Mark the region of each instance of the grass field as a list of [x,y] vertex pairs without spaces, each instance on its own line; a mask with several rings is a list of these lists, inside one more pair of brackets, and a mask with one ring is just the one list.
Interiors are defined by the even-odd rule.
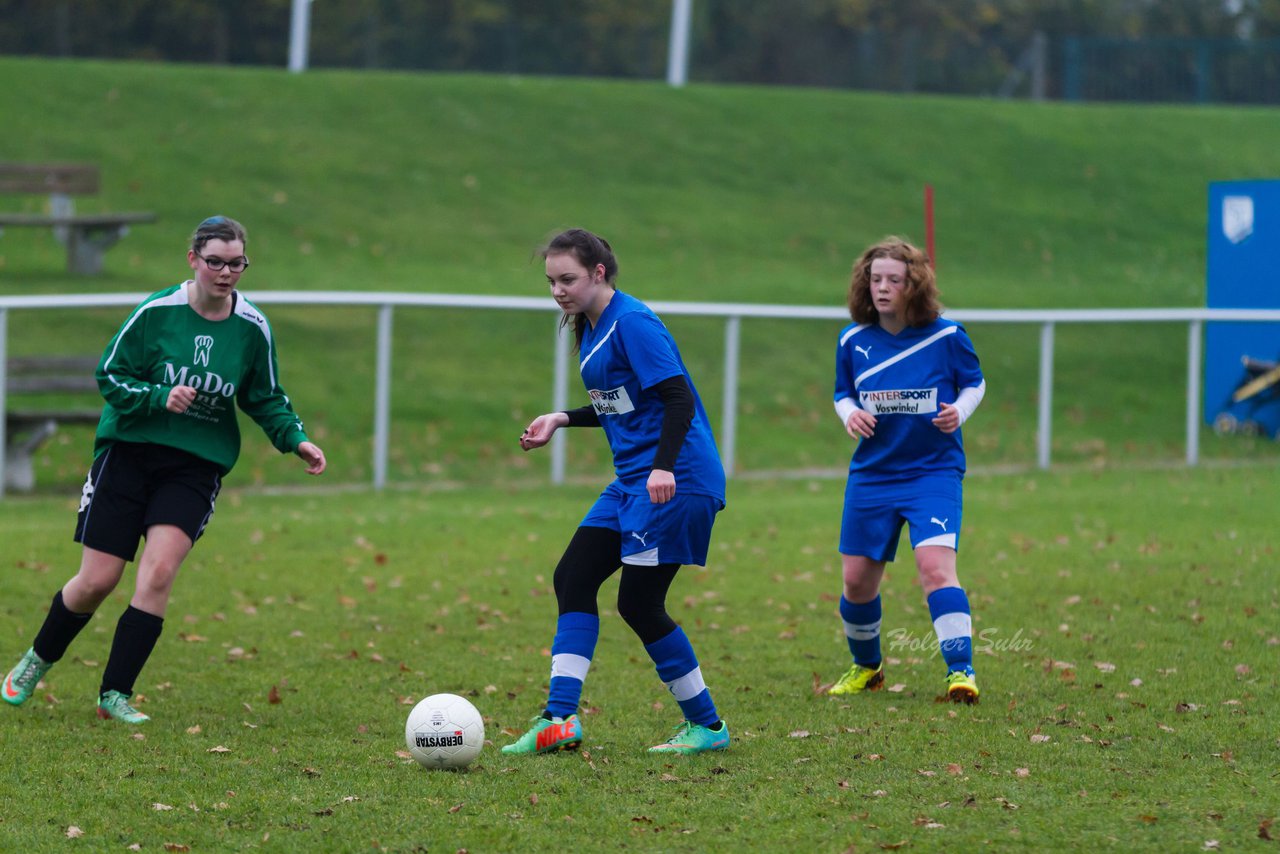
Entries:
[[[106,275],[89,280],[66,276],[62,246],[38,229],[11,229],[0,240],[0,287],[5,293],[152,292],[186,276],[182,247],[195,222],[217,210],[247,223],[254,265],[241,284],[247,294],[276,289],[425,291],[509,295],[545,293],[534,248],[558,227],[583,224],[611,238],[622,260],[621,286],[643,298],[841,305],[851,261],[865,245],[892,231],[921,239],[923,184],[937,190],[939,272],[945,302],[954,308],[1202,306],[1207,182],[1270,175],[1280,113],[1272,109],[1043,104],[739,86],[668,87],[644,82],[326,71],[291,76],[282,70],[0,58],[0,114],[26,117],[6,128],[6,160],[86,160],[102,164],[105,190],[81,210],[148,209],[160,215],[108,253]],[[397,312],[390,480],[407,484],[525,479],[530,471],[511,438],[551,399],[550,315],[417,310]],[[1173,324],[1058,329],[1054,460],[1100,466],[1182,458],[1186,331]],[[841,465],[847,448],[830,411],[833,342],[840,324],[749,321],[744,323],[738,469],[744,473]],[[284,385],[331,458],[335,481],[370,481],[374,311],[280,307],[270,311],[280,345]],[[1037,328],[974,323],[970,330],[988,376],[989,394],[966,440],[977,465],[1030,465],[1035,459]],[[14,354],[99,350],[121,322],[125,310],[12,312],[8,346]],[[719,425],[723,327],[716,320],[669,318],[714,422]],[[66,494],[84,477],[89,430],[69,430],[37,459],[41,490]],[[304,475],[275,465],[264,442],[251,440],[237,477],[299,483]],[[1207,436],[1205,457],[1277,458],[1275,442]],[[578,442],[570,471],[598,472],[600,446]],[[5,197],[4,209],[38,209],[44,199]]]
[[[842,703],[814,694],[814,685],[836,677],[848,658],[836,612],[840,570],[834,550],[841,485],[834,481],[734,482],[708,567],[682,570],[669,604],[697,647],[709,685],[736,739],[730,752],[678,762],[644,754],[679,718],[640,647],[610,608],[616,581],[602,591],[603,636],[584,695],[585,751],[518,761],[499,754],[544,700],[554,615],[550,571],[594,489],[526,487],[275,494],[230,490],[175,589],[164,635],[137,688],[153,721],[138,731],[95,720],[91,704],[126,589],[115,593],[27,707],[0,709],[0,827],[10,850],[490,851],[621,850],[659,851],[1092,850],[1272,850],[1270,822],[1279,817],[1275,666],[1278,608],[1273,466],[1142,472],[1085,471],[968,478],[961,569],[974,606],[982,703],[971,708],[937,704],[942,670],[910,562],[892,567],[885,590],[889,690]],[[46,603],[76,562],[70,500],[45,498],[0,503],[6,542],[0,634],[15,661],[39,625]],[[413,701],[437,690],[464,693],[483,711],[491,744],[466,773],[427,772],[403,757],[403,724]]]

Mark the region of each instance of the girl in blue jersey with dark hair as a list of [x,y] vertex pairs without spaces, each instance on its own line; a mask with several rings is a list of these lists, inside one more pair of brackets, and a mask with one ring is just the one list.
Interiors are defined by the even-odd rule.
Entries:
[[725,477],[706,414],[673,339],[658,317],[639,300],[614,288],[619,267],[608,242],[586,230],[572,229],[555,236],[542,252],[551,295],[564,311],[564,323],[573,325],[583,380],[592,404],[535,418],[520,437],[524,451],[545,446],[557,429],[568,426],[603,428],[612,451],[616,477],[586,514],[554,572],[559,617],[553,642],[549,693],[544,712],[516,742],[501,748],[505,754],[540,754],[579,747],[583,736],[577,709],[599,635],[597,597],[600,586],[621,567],[617,612],[642,641],[661,679],[674,696],[685,718],[668,740],[649,749],[654,753],[694,754],[728,748],[730,737],[705,684],[689,638],[667,613],[664,599],[680,565],[705,565],[714,517],[724,505]]
[[959,428],[978,406],[986,388],[973,345],[962,326],[942,318],[934,272],[926,254],[901,238],[888,238],[868,248],[855,263],[847,300],[854,323],[840,331],[836,353],[835,409],[850,437],[857,440],[846,487],[839,549],[843,559],[843,593],[839,609],[854,664],[827,692],[836,696],[881,689],[884,679],[880,645],[881,603],[879,591],[887,561],[893,561],[903,523],[907,523],[919,577],[947,669],[946,696],[956,702],[976,703],[979,693],[972,662],[972,625],[968,599],[958,580],[956,562],[960,528],[965,457]]

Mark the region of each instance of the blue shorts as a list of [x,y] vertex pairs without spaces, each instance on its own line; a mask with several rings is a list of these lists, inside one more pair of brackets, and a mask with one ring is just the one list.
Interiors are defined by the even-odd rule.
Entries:
[[621,536],[621,562],[626,565],[643,566],[657,566],[662,564],[705,565],[715,516],[725,506],[719,499],[706,495],[677,493],[672,500],[663,504],[653,504],[647,494],[635,495],[624,492],[616,481],[605,489],[582,521],[580,526],[597,527],[618,531]]
[[869,484],[856,482],[854,476],[849,477],[846,487],[839,548],[840,554],[866,557],[879,561],[894,561],[903,522],[907,523],[912,547],[941,546],[957,550],[961,525],[962,482],[959,476],[939,475],[894,484]]

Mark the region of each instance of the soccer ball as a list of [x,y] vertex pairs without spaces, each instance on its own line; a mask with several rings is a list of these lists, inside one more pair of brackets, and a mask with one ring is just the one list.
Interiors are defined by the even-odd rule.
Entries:
[[472,762],[481,751],[484,741],[484,722],[478,710],[465,698],[452,694],[434,694],[420,701],[409,714],[405,729],[406,744],[413,758],[425,768],[462,768]]

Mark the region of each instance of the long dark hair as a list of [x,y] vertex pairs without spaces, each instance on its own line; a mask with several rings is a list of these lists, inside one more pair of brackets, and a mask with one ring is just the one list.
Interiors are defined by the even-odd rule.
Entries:
[[[551,255],[570,254],[588,271],[594,271],[597,265],[603,265],[605,272],[605,281],[610,287],[614,287],[618,273],[618,262],[608,241],[584,229],[572,228],[557,234],[539,251],[543,259]],[[580,349],[588,319],[584,313],[566,314],[561,319],[562,327],[572,323],[575,337],[575,350]]]

